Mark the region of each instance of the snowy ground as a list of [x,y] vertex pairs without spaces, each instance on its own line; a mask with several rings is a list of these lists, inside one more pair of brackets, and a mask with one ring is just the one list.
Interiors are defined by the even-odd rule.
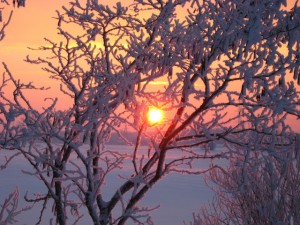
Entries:
[[[208,202],[208,200],[212,198],[212,193],[205,185],[202,176],[198,176],[177,174],[169,174],[152,189],[140,204],[144,206],[152,207],[161,206],[151,214],[155,225],[175,225],[183,224],[183,220],[187,222],[191,220],[193,212],[197,212],[201,206]],[[45,192],[45,190],[41,183],[37,182],[35,178],[20,172],[23,168],[29,168],[26,163],[19,160],[14,160],[6,170],[0,172],[0,198],[1,202],[11,191],[18,187],[20,194],[20,204],[24,204],[23,197],[27,190],[31,193],[38,192]],[[25,213],[18,217],[19,221],[16,225],[31,225],[36,223],[38,210],[42,206],[38,206],[37,208]],[[111,195],[116,186],[117,188],[118,182],[116,178],[119,174],[113,174],[109,178],[107,187],[104,191],[107,196]],[[88,218],[81,220],[80,224],[90,224]],[[124,146],[116,146],[110,146],[116,150],[116,148],[124,149]],[[49,217],[41,224],[49,224]],[[0,160],[3,161],[4,154],[0,153]],[[50,217],[51,209],[47,209]],[[124,173],[129,172],[125,170]]]

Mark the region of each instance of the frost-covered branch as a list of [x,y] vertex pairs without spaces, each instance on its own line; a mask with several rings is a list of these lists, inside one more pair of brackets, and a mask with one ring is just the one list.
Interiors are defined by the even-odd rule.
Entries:
[[[5,30],[7,26],[8,26],[11,21],[13,14],[13,10],[10,10],[9,14],[6,19],[5,17],[7,16],[5,14],[9,5],[10,5],[8,1],[6,0],[2,0],[0,3],[0,23],[2,23],[0,26],[0,41],[2,41],[5,37]],[[14,8],[16,4],[17,2],[17,7],[25,7],[25,0],[14,0],[12,1]]]
[[18,209],[19,196],[19,192],[17,188],[14,192],[10,193],[8,197],[0,204],[0,223],[1,225],[12,224],[18,222],[17,216],[21,214],[21,213],[31,209],[31,207],[27,207],[22,209]]

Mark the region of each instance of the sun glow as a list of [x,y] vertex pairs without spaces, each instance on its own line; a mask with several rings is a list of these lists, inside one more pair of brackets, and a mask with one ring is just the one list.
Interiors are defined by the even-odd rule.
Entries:
[[150,108],[148,112],[148,115],[147,115],[149,123],[151,124],[155,124],[161,122],[163,119],[163,114],[162,110],[161,110],[157,108]]

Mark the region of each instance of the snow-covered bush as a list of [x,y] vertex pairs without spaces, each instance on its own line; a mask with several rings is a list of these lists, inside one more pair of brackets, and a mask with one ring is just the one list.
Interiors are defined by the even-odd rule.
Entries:
[[257,151],[236,149],[236,153],[230,158],[228,167],[220,169],[211,170],[207,177],[208,182],[215,193],[215,198],[210,204],[203,208],[199,214],[194,217],[193,225],[222,225],[259,224],[273,225],[277,224],[288,225],[300,223],[300,214],[299,210],[300,204],[300,199],[299,195],[300,187],[300,165],[299,150],[299,135],[291,139],[276,147],[276,151],[269,152],[265,150],[259,150]]

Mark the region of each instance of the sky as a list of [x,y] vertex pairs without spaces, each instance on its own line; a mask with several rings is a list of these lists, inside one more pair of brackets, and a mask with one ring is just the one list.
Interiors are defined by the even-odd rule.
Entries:
[[[20,8],[14,9],[11,7],[5,7],[3,18],[7,18],[7,14],[13,9],[13,16],[11,21],[5,31],[6,35],[4,39],[0,43],[0,63],[5,62],[9,69],[16,79],[20,79],[26,83],[32,81],[39,86],[52,87],[58,85],[53,85],[53,80],[47,79],[48,75],[40,69],[39,65],[32,65],[23,61],[29,55],[34,58],[41,55],[41,51],[34,51],[27,48],[29,47],[36,48],[45,44],[44,38],[55,38],[57,32],[56,28],[58,24],[54,18],[56,15],[55,10],[61,8],[63,4],[69,1],[35,0],[27,0],[25,8]],[[44,98],[49,96],[42,92],[37,97],[35,92],[28,92],[28,97],[33,100],[33,106],[41,106]],[[3,69],[1,67],[0,72],[2,73]]]
[[[68,4],[69,0],[61,0],[57,1],[51,0],[27,0],[25,8],[14,9],[13,18],[6,30],[6,36],[4,40],[0,42],[0,63],[5,62],[14,76],[18,79],[22,79],[22,81],[27,82],[34,81],[34,83],[40,86],[51,87],[54,93],[58,93],[58,89],[59,87],[55,81],[48,79],[48,75],[43,71],[41,71],[39,65],[34,65],[24,62],[27,55],[29,55],[33,58],[41,56],[42,52],[40,51],[35,51],[28,49],[28,47],[37,48],[45,44],[44,38],[55,39],[57,32],[57,21],[53,18],[57,16],[55,11],[63,6]],[[49,96],[42,93],[36,96],[36,92],[29,92],[28,97],[34,99],[34,105],[42,105],[41,100]],[[63,107],[65,100],[62,96],[58,96],[62,99],[58,103],[58,107]],[[104,0],[99,0],[99,2],[109,2],[109,4],[115,4],[119,0],[112,0],[108,1]],[[6,17],[12,7],[6,7],[4,13],[4,20]],[[292,123],[296,124],[300,132],[300,121],[293,121]],[[288,0],[288,7],[294,4],[295,0]],[[2,67],[0,71],[2,74]]]

